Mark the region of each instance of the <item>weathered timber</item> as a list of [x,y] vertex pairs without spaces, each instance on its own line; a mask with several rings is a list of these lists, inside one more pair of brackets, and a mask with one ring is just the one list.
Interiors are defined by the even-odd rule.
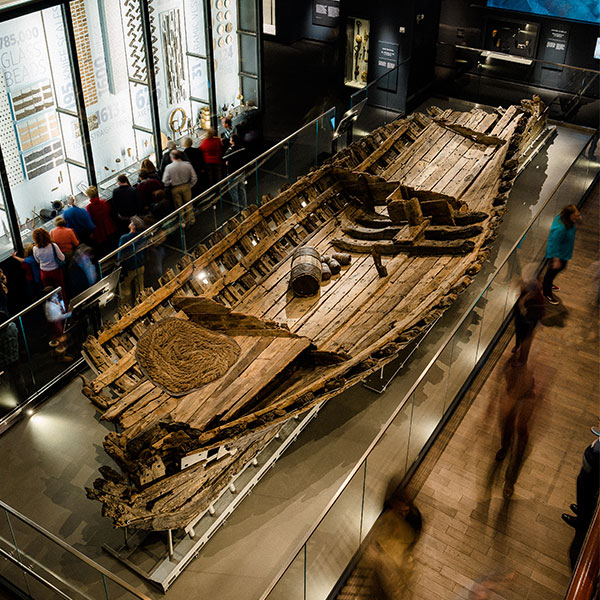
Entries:
[[466,239],[474,237],[482,233],[484,229],[478,225],[467,225],[465,226],[431,226],[426,228],[424,232],[425,239],[430,240],[451,240]]
[[381,254],[377,250],[373,250],[371,254],[379,277],[388,277],[388,272],[382,261]]
[[467,127],[460,125],[448,123],[440,118],[435,121],[441,124],[441,125],[478,143],[494,146],[500,146],[506,143],[506,140],[496,136],[483,134]]
[[[456,299],[486,258],[523,154],[530,149],[545,126],[546,110],[534,103],[491,113],[483,110],[431,112],[440,122],[421,114],[385,125],[267,199],[260,208],[251,205],[211,238],[211,245],[180,261],[176,271],[167,271],[157,292],[143,292],[138,305],[123,310],[119,319],[86,343],[86,357],[100,375],[84,385],[84,392],[102,413],[102,418],[119,423],[122,434],[108,434],[104,446],[124,474],[106,468],[88,495],[102,502],[104,513],[118,525],[154,529],[183,527],[202,513],[241,468],[259,452],[286,420],[336,395],[393,358]],[[221,376],[179,397],[144,376],[139,362],[130,360],[148,328],[174,316],[173,306],[202,329],[231,338],[239,348],[239,355]],[[293,252],[312,246],[319,257],[315,296],[297,297],[289,288]],[[219,459],[181,469],[182,458],[220,447]],[[181,362],[192,372],[197,366],[182,345]],[[333,274],[343,266],[342,274],[321,283],[324,263]],[[334,249],[345,251],[344,261],[335,257]]]

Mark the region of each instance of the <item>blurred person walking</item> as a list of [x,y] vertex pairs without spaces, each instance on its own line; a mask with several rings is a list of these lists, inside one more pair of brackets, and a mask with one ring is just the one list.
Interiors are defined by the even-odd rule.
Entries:
[[[171,153],[172,162],[165,169],[163,177],[163,182],[166,188],[170,189],[174,206],[178,208],[191,201],[192,197],[192,189],[197,181],[197,176],[192,166],[188,160],[184,162],[182,153],[174,149]],[[195,222],[193,207],[188,207],[184,212],[184,226],[192,226]]]
[[75,251],[71,263],[69,270],[69,280],[72,297],[76,296],[84,291],[98,280],[98,275],[96,267],[93,262],[93,252],[91,248],[84,244],[80,244]]
[[[10,388],[14,396],[19,400],[23,400],[27,398],[24,381],[19,364],[19,333],[16,323],[13,321],[0,329],[0,376],[6,376]],[[9,317],[8,313],[4,309],[0,309],[0,324],[5,323]]]
[[514,366],[521,366],[527,362],[535,328],[544,314],[544,300],[541,286],[537,278],[534,265],[527,265],[523,270],[521,280],[521,292],[514,309],[514,320],[516,340],[515,346],[512,351],[514,355]]
[[[64,321],[72,315],[66,311],[64,301],[60,298],[58,293],[55,293],[47,299],[44,305],[44,311],[50,330],[50,335],[51,339],[49,343],[56,355],[57,359],[63,362],[72,362],[74,358],[66,354],[67,344],[67,337],[64,332]],[[43,291],[44,294],[52,293],[53,287],[46,287]]]
[[517,364],[511,358],[504,366],[503,373],[505,385],[504,393],[500,396],[499,409],[499,420],[501,436],[501,447],[497,452],[495,458],[497,462],[502,462],[512,449],[508,466],[506,470],[503,491],[504,498],[509,499],[514,494],[514,487],[524,460],[525,453],[529,439],[529,433],[534,415],[543,395],[540,390],[536,390],[535,381],[531,368],[526,364]]
[[370,533],[371,541],[365,551],[365,563],[372,575],[377,596],[386,600],[400,600],[405,598],[414,568],[414,562],[412,551],[421,534],[422,526],[422,517],[420,511],[402,492],[397,490],[385,501],[384,510],[377,520]]
[[546,249],[547,269],[543,281],[543,295],[550,304],[557,305],[559,302],[553,292],[559,289],[554,283],[554,279],[560,272],[566,268],[568,261],[572,258],[576,229],[575,224],[580,221],[581,217],[579,210],[575,205],[569,204],[564,207],[559,215],[554,218],[550,230]]

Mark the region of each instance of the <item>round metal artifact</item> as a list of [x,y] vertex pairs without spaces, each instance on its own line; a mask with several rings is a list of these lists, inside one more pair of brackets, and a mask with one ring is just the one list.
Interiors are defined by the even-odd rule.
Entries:
[[232,43],[233,40],[232,35],[227,35],[226,40],[226,42],[228,45]]
[[295,250],[292,256],[290,283],[290,287],[297,296],[306,297],[314,295],[319,291],[322,274],[321,258],[319,252],[311,247],[300,247]]
[[227,10],[225,13],[225,19],[227,20],[231,20],[232,16],[232,12],[231,10]]
[[222,48],[223,47],[226,45],[226,41],[224,37],[220,37],[218,41],[218,46]]
[[225,27],[223,24],[219,24],[217,28],[217,32],[219,35],[223,35],[225,32]]
[[216,16],[217,21],[223,21],[225,20],[225,16],[223,12],[218,12]]
[[224,0],[217,0],[216,4],[216,8],[219,9],[223,9],[224,7]]
[[228,22],[225,27],[227,33],[231,33],[233,30],[233,24],[230,22]]

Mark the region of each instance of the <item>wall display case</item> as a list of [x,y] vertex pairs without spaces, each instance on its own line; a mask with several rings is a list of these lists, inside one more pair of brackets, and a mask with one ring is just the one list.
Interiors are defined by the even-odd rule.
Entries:
[[370,24],[369,20],[349,17],[346,23],[346,39],[345,84],[352,87],[361,88],[365,87],[367,83],[368,73],[368,63],[370,39]]
[[539,27],[537,23],[531,23],[501,19],[489,19],[487,23],[485,49],[491,51],[498,52],[530,59],[535,57],[538,32]]
[[[202,129],[216,125],[220,116],[244,112],[248,99],[259,105],[259,32],[256,25],[259,0],[71,0],[65,9],[60,3],[40,11],[33,0],[19,5],[20,16],[0,22],[0,152],[6,172],[2,187],[5,203],[0,202],[0,236],[17,244],[20,237],[27,241],[33,228],[45,222],[39,212],[52,207],[59,212],[70,194],[79,194],[90,185],[96,185],[107,194],[118,173],[135,171],[141,159],[155,156],[155,146],[189,135],[200,138]],[[149,73],[148,61],[153,60],[153,73]]]

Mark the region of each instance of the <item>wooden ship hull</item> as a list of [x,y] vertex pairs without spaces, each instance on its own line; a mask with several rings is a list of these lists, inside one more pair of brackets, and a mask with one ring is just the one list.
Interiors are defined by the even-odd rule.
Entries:
[[[178,270],[165,273],[158,290],[145,290],[134,307],[123,307],[117,319],[85,342],[84,353],[98,377],[84,383],[84,392],[100,411],[103,419],[117,423],[120,433],[108,433],[103,446],[121,470],[105,466],[87,495],[103,503],[103,512],[118,526],[155,530],[184,528],[205,511],[235,476],[272,439],[287,420],[336,395],[390,361],[453,302],[485,261],[519,166],[546,128],[546,111],[538,98],[504,110],[459,112],[435,109],[387,124],[347,148],[258,207],[250,206],[213,236],[210,245],[179,261]],[[313,296],[300,297],[289,288],[294,250],[309,247],[321,254],[349,253],[350,263],[338,269],[330,260],[332,277],[324,276]]]

